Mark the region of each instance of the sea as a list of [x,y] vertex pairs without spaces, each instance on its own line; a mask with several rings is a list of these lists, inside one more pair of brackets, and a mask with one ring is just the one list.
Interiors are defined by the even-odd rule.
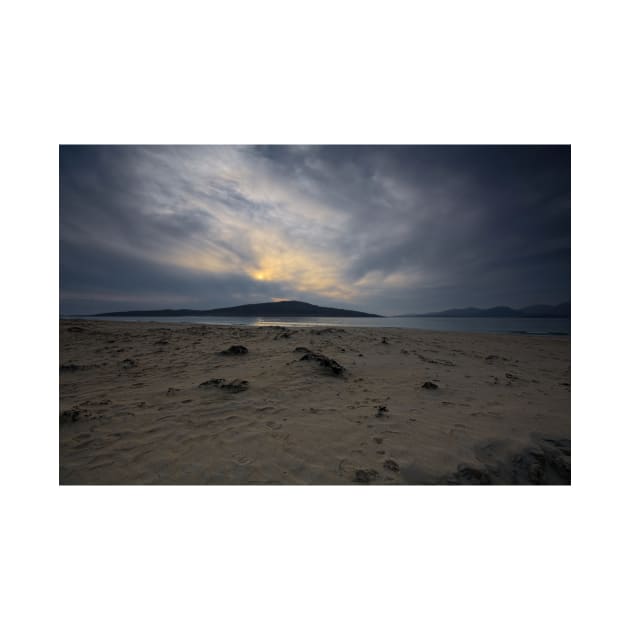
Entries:
[[242,326],[327,327],[352,327],[407,328],[424,330],[489,333],[502,333],[526,335],[570,335],[570,318],[503,318],[467,317],[384,317],[380,318],[362,317],[352,318],[316,317],[210,317],[206,316],[170,317],[121,317],[63,316],[61,318],[120,321],[132,321]]

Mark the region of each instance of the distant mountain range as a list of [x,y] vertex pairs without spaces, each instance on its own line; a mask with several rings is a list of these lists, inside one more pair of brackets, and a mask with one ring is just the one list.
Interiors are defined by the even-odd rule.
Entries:
[[498,306],[486,309],[471,307],[419,314],[412,314],[400,315],[400,317],[493,317],[497,318],[512,317],[521,317],[570,318],[571,314],[570,302],[566,302],[558,305],[534,305],[519,309],[515,309],[504,306]]
[[[382,317],[381,315],[330,307],[323,307],[300,301],[279,301],[205,310],[183,309],[139,310],[98,313],[93,316],[124,317],[188,317],[192,316],[221,317],[255,317],[259,316],[274,317]],[[483,309],[472,307],[417,314],[404,314],[397,317],[485,317],[504,318],[513,317],[542,318],[570,318],[571,310],[569,302],[556,305],[534,305],[519,309],[502,306]]]
[[212,316],[223,317],[252,317],[263,316],[280,317],[284,316],[289,317],[382,317],[379,315],[344,309],[324,307],[298,301],[280,301],[245,305],[207,310],[198,310],[184,309],[142,310],[100,313],[93,316],[128,317],[156,317]]

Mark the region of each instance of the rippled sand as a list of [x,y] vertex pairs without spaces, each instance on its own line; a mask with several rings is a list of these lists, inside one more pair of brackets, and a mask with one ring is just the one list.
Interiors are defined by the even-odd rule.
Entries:
[[[344,328],[265,328],[148,323],[62,320],[60,324],[60,484],[303,484],[570,483],[570,338],[430,332],[408,329]],[[248,352],[220,354],[232,346],[244,346]]]

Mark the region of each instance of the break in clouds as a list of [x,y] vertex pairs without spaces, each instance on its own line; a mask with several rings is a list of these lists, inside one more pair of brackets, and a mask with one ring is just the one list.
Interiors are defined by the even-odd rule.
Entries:
[[391,315],[468,306],[523,306],[535,303],[556,303],[570,300],[570,148],[521,146],[395,146],[184,146],[64,146],[60,148],[60,286],[61,313],[73,314],[142,308],[210,308],[281,299],[294,299]]

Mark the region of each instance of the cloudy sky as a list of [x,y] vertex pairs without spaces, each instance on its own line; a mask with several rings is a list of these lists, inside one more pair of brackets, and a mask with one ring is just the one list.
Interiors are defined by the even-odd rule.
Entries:
[[86,146],[60,147],[60,312],[73,314],[142,308],[210,308],[281,299],[297,299],[324,305],[355,308],[388,315],[430,311],[456,307],[556,303],[570,300],[570,147],[344,146]]

